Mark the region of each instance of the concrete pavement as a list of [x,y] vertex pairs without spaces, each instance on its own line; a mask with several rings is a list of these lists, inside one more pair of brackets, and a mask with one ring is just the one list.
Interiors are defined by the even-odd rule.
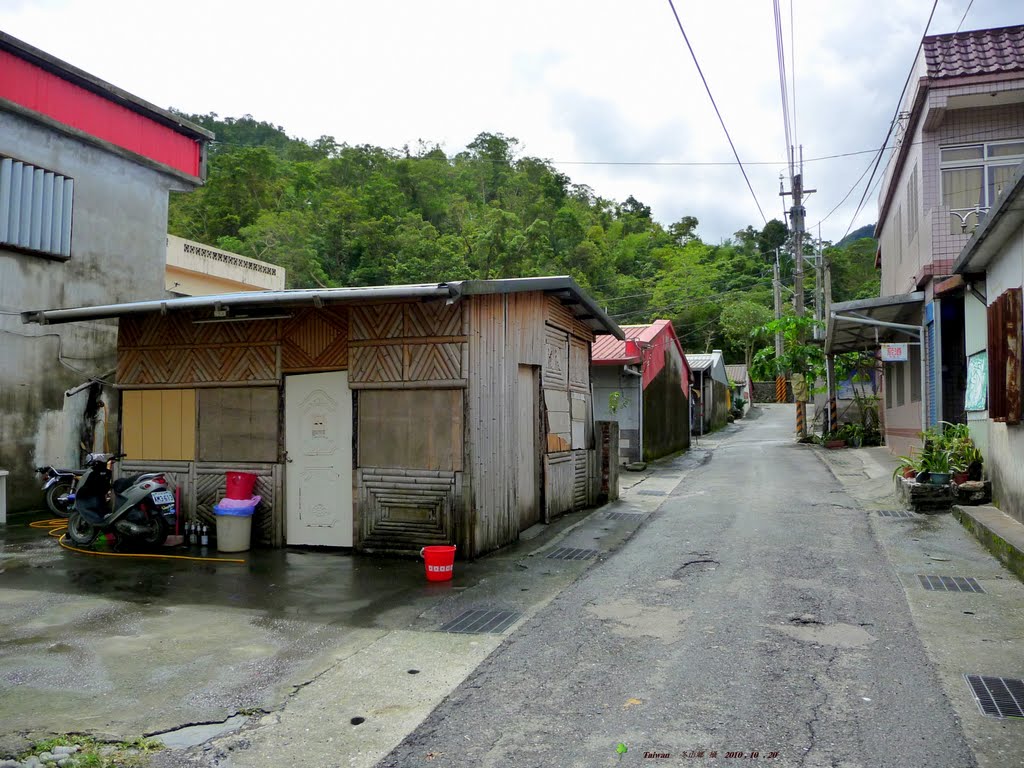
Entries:
[[[967,595],[916,593],[911,576],[941,561],[934,558],[973,546],[958,529],[933,520],[902,523],[878,516],[885,500],[871,489],[873,480],[889,480],[885,464],[837,466],[847,483],[839,483],[812,448],[792,443],[792,407],[768,406],[760,418],[714,438],[713,460],[684,478],[628,543],[563,591],[491,655],[428,719],[382,762],[380,766],[570,766],[639,765],[651,758],[678,765],[715,765],[738,755],[788,766],[941,767],[1022,765],[1020,722],[990,721],[963,704],[967,685],[949,672],[960,653],[959,672],[1019,674],[1013,625],[1000,629],[1007,663],[977,665],[960,636],[976,619],[964,613]],[[980,551],[978,561],[962,564],[992,588],[988,596],[973,595],[972,614],[996,615],[1019,606],[1018,585],[1000,577],[999,566]],[[920,552],[903,555],[891,541],[919,528]],[[919,607],[934,604],[946,631]]]

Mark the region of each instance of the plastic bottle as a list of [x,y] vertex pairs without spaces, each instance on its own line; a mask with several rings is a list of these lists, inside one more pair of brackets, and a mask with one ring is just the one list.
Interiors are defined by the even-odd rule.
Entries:
[[190,545],[194,546],[198,545],[198,530],[199,526],[198,522],[193,523],[189,541]]
[[192,524],[190,520],[185,523],[184,537],[184,541],[185,545],[191,544],[192,538]]
[[208,546],[209,542],[208,533],[208,527],[205,523],[201,530],[201,545],[204,547]]

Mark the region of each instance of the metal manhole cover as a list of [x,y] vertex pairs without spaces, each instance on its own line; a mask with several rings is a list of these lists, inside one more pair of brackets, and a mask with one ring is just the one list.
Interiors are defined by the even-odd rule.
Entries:
[[613,520],[637,520],[643,517],[643,513],[613,512],[606,514],[606,519]]
[[516,611],[475,609],[464,612],[441,627],[439,631],[453,633],[501,633],[517,620],[521,614]]
[[666,491],[651,490],[639,490],[637,495],[658,496],[666,496]]
[[1024,718],[1024,680],[1007,678],[964,674],[965,679],[969,685],[983,715],[1000,718]]
[[907,518],[912,518],[915,516],[911,512],[900,510],[882,510],[877,513],[882,517]]
[[984,589],[980,585],[973,577],[926,575],[918,574],[917,576],[924,589],[934,591],[963,592],[984,593]]
[[568,560],[586,560],[594,558],[599,554],[599,550],[589,549],[564,547],[560,547],[551,551],[546,558]]

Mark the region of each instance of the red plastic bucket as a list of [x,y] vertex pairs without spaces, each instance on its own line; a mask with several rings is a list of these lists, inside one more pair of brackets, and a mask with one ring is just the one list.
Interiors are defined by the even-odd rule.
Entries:
[[452,578],[456,546],[428,546],[421,549],[420,553],[425,562],[426,577],[428,581],[446,581]]
[[255,484],[257,480],[257,475],[249,473],[239,472],[228,472],[226,484],[226,498],[235,499],[248,499],[252,497]]

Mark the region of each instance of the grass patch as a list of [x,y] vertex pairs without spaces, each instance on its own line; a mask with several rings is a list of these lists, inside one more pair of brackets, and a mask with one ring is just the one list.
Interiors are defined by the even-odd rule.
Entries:
[[20,756],[18,760],[24,760],[33,755],[37,756],[61,746],[78,746],[78,751],[70,756],[74,768],[144,768],[148,761],[148,755],[164,748],[163,744],[157,740],[142,737],[113,743],[103,742],[87,735],[65,734],[36,742]]

